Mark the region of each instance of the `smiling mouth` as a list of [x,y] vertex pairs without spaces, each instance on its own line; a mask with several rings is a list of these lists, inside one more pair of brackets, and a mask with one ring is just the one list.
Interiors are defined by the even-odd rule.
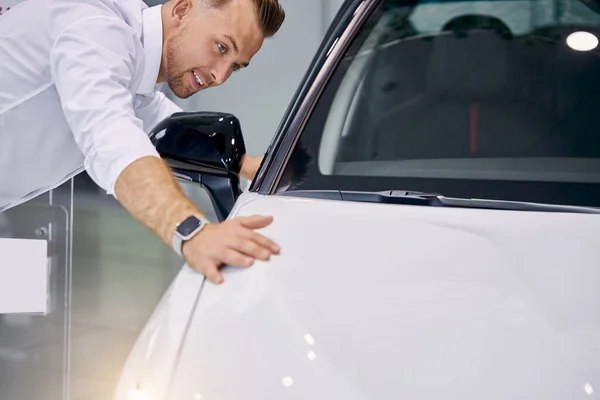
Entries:
[[193,74],[196,81],[200,87],[204,87],[204,84],[202,80],[196,73],[196,72],[193,71]]

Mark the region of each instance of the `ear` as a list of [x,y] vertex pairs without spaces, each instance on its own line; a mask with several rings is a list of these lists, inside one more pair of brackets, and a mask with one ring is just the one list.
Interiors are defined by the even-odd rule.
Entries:
[[177,24],[181,24],[190,13],[191,13],[193,5],[193,0],[174,0],[174,3],[172,7],[171,16]]

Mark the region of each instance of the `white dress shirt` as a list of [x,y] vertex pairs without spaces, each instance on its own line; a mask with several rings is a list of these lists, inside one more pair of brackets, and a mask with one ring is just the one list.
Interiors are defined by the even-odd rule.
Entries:
[[0,16],[0,211],[19,204],[60,185],[85,169],[94,181],[114,197],[114,185],[120,173],[132,162],[144,156],[158,156],[148,137],[149,131],[162,119],[181,109],[160,92],[156,83],[162,56],[162,31],[161,6],[148,7],[140,0],[26,0]]

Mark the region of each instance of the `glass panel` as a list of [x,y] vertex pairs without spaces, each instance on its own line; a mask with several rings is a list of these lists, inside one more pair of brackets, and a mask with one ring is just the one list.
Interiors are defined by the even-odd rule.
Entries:
[[111,399],[122,369],[133,345],[161,297],[183,265],[183,261],[177,254],[131,216],[117,201],[94,183],[85,172],[75,178],[74,198],[72,300],[70,391],[71,399],[101,400]]
[[48,313],[44,315],[20,314],[0,315],[0,398],[17,400],[36,399],[68,399],[70,388],[70,362],[71,303],[72,233],[71,228],[73,212],[73,181],[69,181],[60,187],[30,201],[0,213],[0,238],[42,239],[47,241],[48,257]]
[[[48,400],[107,399],[111,397],[125,362],[134,343],[160,299],[185,262],[179,256],[127,213],[115,199],[96,186],[87,174],[83,173],[54,190],[0,213],[0,238],[45,239],[48,243],[49,287],[49,311],[47,315],[0,315],[0,399],[21,400],[43,399]],[[216,221],[215,212],[205,191],[200,186],[184,185],[184,190],[204,210],[212,221]]]
[[[412,2],[384,0],[358,32],[319,99],[302,133],[301,142],[313,160],[304,182],[283,183],[279,190],[302,189],[390,190],[397,189],[440,193],[449,196],[470,197],[600,206],[600,119],[596,117],[600,104],[600,46],[600,13],[580,0],[494,1],[485,2],[424,0]],[[302,159],[302,148],[297,148],[292,159]],[[289,171],[299,167],[290,162],[288,176],[299,175]]]
[[[70,391],[71,399],[102,400],[111,399],[122,369],[132,347],[151,314],[175,276],[181,269],[184,263],[182,258],[130,215],[117,201],[94,183],[87,174],[83,173],[75,178],[74,193],[72,300]],[[214,219],[214,212],[203,188],[189,185],[185,191]]]

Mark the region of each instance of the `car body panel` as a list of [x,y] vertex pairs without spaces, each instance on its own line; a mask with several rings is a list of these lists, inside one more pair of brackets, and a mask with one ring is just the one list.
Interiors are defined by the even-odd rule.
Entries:
[[204,281],[204,277],[192,270],[186,265],[181,270],[172,283],[157,306],[137,340],[130,353],[116,389],[117,399],[143,399],[164,398],[168,391],[169,378],[174,370],[182,344],[201,291]]
[[[401,189],[438,193],[450,197],[537,202],[549,204],[597,206],[598,185],[590,168],[574,168],[557,182],[551,168],[537,168],[545,173],[534,175],[519,157],[507,162],[530,178],[482,176],[481,166],[466,168],[477,180],[447,179],[457,168],[444,165],[432,174],[439,179],[401,179],[400,173],[365,175],[365,166],[347,175],[309,175],[306,185],[287,185],[286,172],[302,140],[319,160],[328,131],[318,121],[310,130],[312,116],[328,108],[328,100],[318,104],[356,35],[380,2],[373,0],[347,0],[336,17],[288,108],[250,191],[238,198],[228,218],[254,214],[273,215],[275,223],[261,231],[282,245],[282,254],[248,269],[225,267],[225,284],[212,285],[185,266],[134,347],[122,377],[116,399],[226,400],[335,399],[365,400],[394,398],[527,399],[586,399],[600,391],[600,216],[580,213],[500,210],[369,203],[301,197],[291,189],[363,191]],[[477,2],[442,2],[436,6],[428,2],[413,10],[413,25],[426,31],[446,24],[450,11],[476,5],[478,9],[530,7],[530,1]],[[532,25],[567,23],[579,6],[568,9],[567,17],[556,14],[551,2],[539,1]],[[428,156],[424,162],[434,169],[446,160]],[[524,16],[511,13],[514,26],[525,27]],[[345,120],[349,110],[331,114]],[[348,91],[348,105],[359,91]],[[482,160],[465,158],[468,167]],[[565,161],[549,162],[565,170]],[[405,164],[397,167],[406,173]]]
[[177,365],[168,399],[279,399],[342,399],[361,400],[387,398],[536,399],[583,399],[600,386],[600,250],[600,215],[486,210],[362,203],[277,196],[251,195],[231,215],[272,214],[275,222],[262,232],[280,242],[283,252],[268,263],[258,262],[250,269],[225,268],[225,285],[205,284]]

